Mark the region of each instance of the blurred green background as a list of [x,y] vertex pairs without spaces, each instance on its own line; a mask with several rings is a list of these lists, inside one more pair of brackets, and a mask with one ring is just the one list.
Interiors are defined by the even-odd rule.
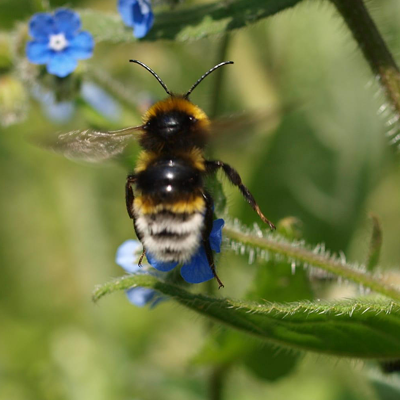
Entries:
[[[134,308],[122,294],[110,296],[96,305],[91,302],[91,293],[95,285],[124,274],[114,262],[115,252],[120,243],[135,236],[124,205],[124,183],[127,170],[114,163],[96,166],[76,163],[32,145],[32,137],[86,127],[91,118],[82,106],[70,121],[63,125],[50,123],[35,100],[30,100],[26,121],[0,129],[0,264],[0,400],[49,400],[58,399],[112,400],[156,399],[193,400],[206,398],[208,368],[194,365],[191,361],[201,348],[206,332],[204,320],[171,302],[167,302],[153,310]],[[211,149],[213,155],[235,166],[269,218],[275,222],[289,215],[301,219],[304,237],[310,244],[325,243],[328,249],[344,252],[351,261],[365,262],[371,228],[367,213],[372,212],[381,219],[384,237],[381,261],[383,269],[400,265],[399,227],[400,217],[400,172],[395,149],[388,146],[389,116],[377,112],[385,103],[381,90],[342,20],[327,2],[307,1],[293,9],[231,34],[225,59],[234,59],[235,65],[226,69],[218,104],[218,114],[283,108],[294,103],[291,112],[276,114],[270,124],[231,140],[228,136]],[[122,83],[136,105],[146,98],[161,99],[164,95],[162,89],[150,74],[128,63],[129,58],[139,59],[154,69],[174,92],[184,92],[207,70],[221,59],[220,49],[224,38],[220,36],[188,43],[148,42],[129,44],[99,44],[88,63],[92,68],[105,71]],[[368,368],[359,363],[307,354],[290,376],[268,384],[238,367],[231,372],[226,385],[226,398],[231,400],[280,399],[303,400],[342,400],[383,398],[364,376]],[[241,297],[257,270],[257,263],[248,264],[247,258],[232,254],[226,249],[219,262],[219,273],[226,287],[216,295]],[[396,0],[369,1],[369,8],[394,55],[400,54],[400,3]],[[4,32],[27,20],[36,10],[35,0],[2,0],[0,26]],[[228,198],[229,214],[251,225],[258,220],[236,190],[224,183]],[[211,76],[198,87],[191,98],[207,112],[213,107],[215,78]],[[116,1],[69,1],[68,6],[78,8],[86,7],[114,12]],[[125,105],[121,120],[110,125],[120,127],[138,123],[140,112]],[[64,5],[62,1],[51,1],[52,7]]]

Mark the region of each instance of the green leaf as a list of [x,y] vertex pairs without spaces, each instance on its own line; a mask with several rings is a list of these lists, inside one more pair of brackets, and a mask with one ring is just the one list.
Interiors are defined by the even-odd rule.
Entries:
[[[249,300],[256,300],[262,298],[267,298],[272,301],[279,302],[297,301],[299,300],[312,299],[313,295],[307,273],[303,268],[296,268],[295,264],[292,265],[285,261],[270,260],[258,268],[253,287],[246,297]],[[258,377],[270,381],[275,381],[289,374],[295,367],[299,358],[299,353],[291,352],[278,352],[275,345],[268,343],[261,347],[260,343],[255,342],[252,346],[248,346],[248,351],[243,359],[244,365]]]
[[249,338],[245,336],[242,332],[233,331],[225,328],[221,329],[219,326],[218,329],[213,332],[193,360],[196,364],[220,366],[237,363],[243,359],[254,347],[254,339],[249,341]]
[[300,353],[296,352],[279,352],[276,346],[266,343],[262,346],[259,342],[258,345],[253,345],[252,351],[247,354],[244,360],[245,366],[256,376],[262,379],[272,382],[276,381],[286,376],[293,371],[296,366],[300,356]]
[[[234,1],[219,1],[214,3],[195,6],[189,8],[155,13],[155,22],[153,27],[143,40],[148,41],[163,39],[182,41],[200,39],[214,34],[218,34],[241,28],[296,5],[302,0],[238,0]],[[125,42],[132,42],[137,41],[132,34],[132,29],[124,26],[120,16],[116,14],[107,14],[100,12],[86,9],[80,11],[84,28],[90,30],[96,41]]]
[[254,284],[246,298],[250,300],[254,300],[266,298],[270,301],[279,302],[288,302],[302,300],[311,300],[313,296],[309,281],[308,274],[301,265],[291,264],[286,261],[281,261],[271,260],[259,266],[254,280]]
[[375,390],[377,399],[382,400],[398,400],[400,397],[400,381],[397,377],[392,379],[386,379],[382,377],[377,376],[370,379],[372,386]]
[[241,332],[225,329],[220,329],[214,334],[213,334],[193,360],[197,364],[220,366],[242,363],[248,369],[256,376],[267,381],[275,381],[287,375],[293,370],[297,363],[300,353],[296,352],[283,352],[278,349],[276,345],[247,336]]
[[214,201],[214,211],[216,215],[224,215],[226,211],[226,203],[227,205],[226,199],[221,182],[217,178],[215,174],[214,175],[210,175],[206,177],[206,182],[205,186],[210,193]]
[[[242,363],[254,374],[258,377],[270,381],[274,381],[285,376],[293,370],[296,365],[299,356],[299,352],[278,352],[276,345],[258,340],[250,340],[243,333],[231,330],[219,330],[211,336],[194,360],[195,362],[203,364],[221,365]],[[312,298],[312,293],[306,271],[302,268],[293,271],[289,263],[282,261],[271,260],[258,266],[257,273],[250,291],[246,297],[249,301],[262,298],[266,298],[276,301],[293,301]]]
[[93,297],[95,302],[106,294],[138,286],[152,288],[170,297],[182,305],[216,321],[254,336],[274,343],[293,348],[340,356],[375,359],[387,359],[400,358],[400,306],[393,302],[373,302],[369,300],[357,300],[332,303],[316,302],[303,302],[284,304],[272,303],[262,304],[209,297],[204,295],[191,293],[178,286],[161,281],[152,276],[139,274],[123,277],[105,284],[96,289]]

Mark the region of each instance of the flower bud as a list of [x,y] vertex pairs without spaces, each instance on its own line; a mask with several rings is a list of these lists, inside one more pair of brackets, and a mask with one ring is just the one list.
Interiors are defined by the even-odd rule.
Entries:
[[9,74],[0,76],[0,125],[6,126],[20,122],[26,117],[27,103],[28,96],[22,83],[13,76]]

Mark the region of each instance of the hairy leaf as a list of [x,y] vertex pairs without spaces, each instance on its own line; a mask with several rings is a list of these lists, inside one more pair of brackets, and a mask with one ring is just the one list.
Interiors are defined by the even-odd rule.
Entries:
[[[237,0],[235,1],[218,1],[214,3],[195,6],[188,8],[182,8],[175,11],[168,11],[155,14],[155,22],[153,27],[143,40],[151,41],[162,39],[181,41],[200,39],[215,34],[219,34],[243,27],[296,5],[302,0]],[[136,41],[132,33],[132,29],[124,26],[119,15],[106,14],[96,11],[86,9],[80,11],[84,27],[92,33],[96,41],[125,42],[132,42]]]
[[282,345],[299,349],[340,356],[376,359],[387,359],[400,358],[400,308],[397,303],[386,301],[356,300],[332,303],[318,302],[301,302],[285,304],[271,303],[262,304],[210,297],[191,293],[178,286],[161,281],[152,276],[140,274],[124,277],[107,283],[97,288],[94,294],[94,300],[98,300],[107,293],[139,286],[152,288],[172,298],[180,304],[214,320],[257,337]]

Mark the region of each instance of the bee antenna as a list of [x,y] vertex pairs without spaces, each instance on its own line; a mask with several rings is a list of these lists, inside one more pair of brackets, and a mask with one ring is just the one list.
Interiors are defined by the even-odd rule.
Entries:
[[157,74],[149,67],[145,64],[137,60],[132,60],[131,58],[130,62],[135,63],[140,65],[148,71],[154,76],[164,89],[165,90],[167,94],[171,96],[172,94],[169,90],[165,84]]
[[230,64],[234,64],[234,62],[232,61],[224,61],[226,62],[222,62],[216,65],[199,78],[197,81],[189,90],[184,96],[187,99],[194,89],[198,86],[200,82],[204,79],[210,74],[217,69],[225,65]]

